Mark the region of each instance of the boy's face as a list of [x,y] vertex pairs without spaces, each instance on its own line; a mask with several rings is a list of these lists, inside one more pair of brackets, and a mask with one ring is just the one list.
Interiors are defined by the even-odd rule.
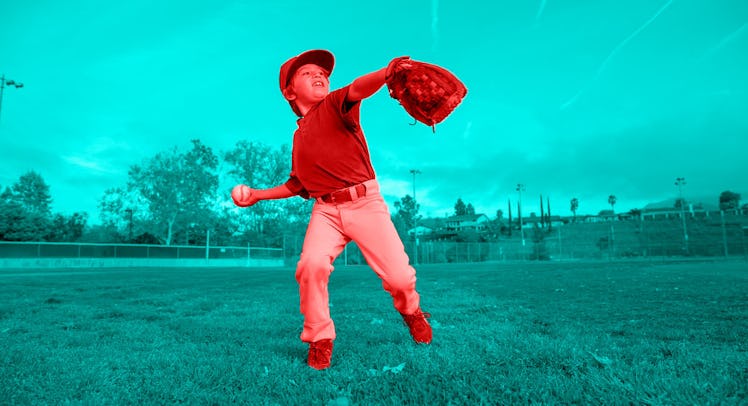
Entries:
[[312,64],[301,65],[292,77],[289,87],[285,93],[288,100],[294,100],[305,103],[315,103],[323,100],[329,92],[329,83],[328,72],[318,65]]

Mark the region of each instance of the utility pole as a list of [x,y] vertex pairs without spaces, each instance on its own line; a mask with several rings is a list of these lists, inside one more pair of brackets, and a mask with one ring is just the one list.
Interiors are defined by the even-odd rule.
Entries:
[[543,203],[542,194],[540,194],[540,203],[541,221],[541,228],[545,228],[545,218],[544,207]]
[[520,228],[522,245],[525,246],[525,238],[523,228],[523,226],[521,208],[522,201],[521,198],[522,192],[525,191],[525,185],[523,184],[518,183],[516,187],[516,191],[518,192],[518,208],[519,226]]
[[205,257],[206,261],[209,260],[210,255],[209,251],[210,247],[210,228],[207,228],[206,233],[206,240],[205,253]]
[[682,191],[682,186],[686,184],[685,178],[681,177],[677,177],[675,183],[678,188],[679,194],[679,200],[681,215],[683,231],[684,241],[684,249],[687,255],[689,251],[689,244],[688,237],[687,228],[684,210],[685,202],[683,198]]

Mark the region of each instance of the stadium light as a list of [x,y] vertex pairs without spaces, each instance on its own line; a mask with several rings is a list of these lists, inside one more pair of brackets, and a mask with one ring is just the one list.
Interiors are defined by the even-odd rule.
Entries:
[[5,79],[5,75],[3,74],[0,78],[0,112],[1,114],[3,94],[5,86],[19,88],[23,88],[23,83],[17,82],[13,80],[7,80]]

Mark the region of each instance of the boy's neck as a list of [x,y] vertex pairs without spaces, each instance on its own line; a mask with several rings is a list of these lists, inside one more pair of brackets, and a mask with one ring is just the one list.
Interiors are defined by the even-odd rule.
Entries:
[[312,103],[308,104],[300,103],[297,102],[297,107],[302,116],[302,118],[306,116],[309,111],[314,108],[317,104],[322,103],[320,102]]

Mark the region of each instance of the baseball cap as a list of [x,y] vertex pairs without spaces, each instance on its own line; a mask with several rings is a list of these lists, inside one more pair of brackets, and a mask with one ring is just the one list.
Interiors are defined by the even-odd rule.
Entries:
[[281,93],[285,89],[289,82],[291,77],[293,76],[298,68],[306,64],[314,64],[319,66],[330,72],[331,74],[334,66],[334,57],[332,53],[326,50],[309,50],[289,59],[281,66],[280,73],[280,87]]

